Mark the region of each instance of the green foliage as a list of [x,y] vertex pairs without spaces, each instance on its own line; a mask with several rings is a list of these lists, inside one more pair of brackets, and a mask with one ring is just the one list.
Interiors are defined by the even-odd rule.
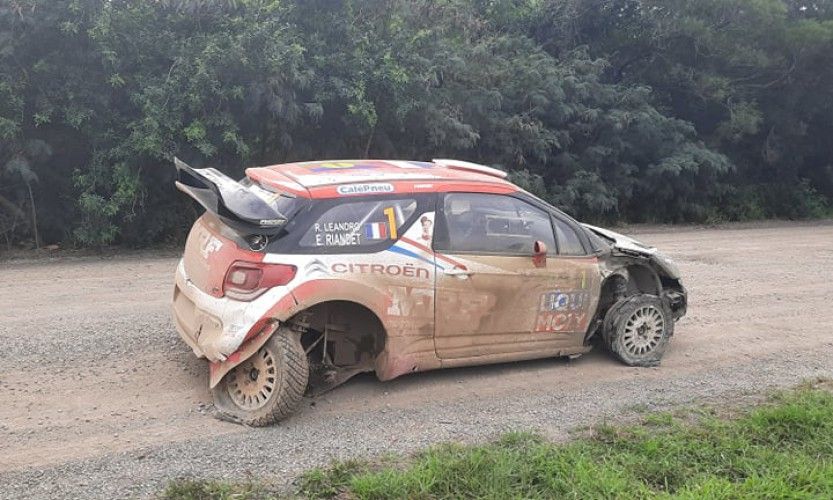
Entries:
[[609,60],[608,78],[615,82],[652,87],[655,100],[667,114],[694,124],[697,139],[728,157],[737,168],[698,187],[697,191],[709,194],[706,202],[692,207],[687,195],[679,197],[673,216],[697,220],[707,213],[722,219],[769,217],[810,217],[825,213],[824,207],[833,196],[832,142],[821,139],[833,133],[833,50],[833,10],[827,2],[816,3],[793,0],[572,0],[543,6],[534,32],[536,40],[557,55],[577,44],[588,44],[591,54]]
[[50,146],[41,140],[28,140],[19,145],[19,149],[7,151],[7,160],[0,170],[0,179],[8,182],[4,189],[0,189],[0,232],[6,240],[7,247],[11,247],[11,242],[22,234],[30,233],[33,237],[37,246],[40,242],[40,235],[36,224],[37,218],[36,202],[34,196],[34,191],[38,186],[40,180],[33,164],[44,161],[50,157],[52,153]]
[[[0,4],[0,165],[25,165],[39,182],[23,182],[34,194],[21,191],[20,169],[0,169],[0,231],[8,241],[32,238],[35,227],[18,216],[36,202],[38,226],[46,241],[72,240],[84,245],[152,243],[182,237],[194,213],[172,187],[171,155],[178,155],[196,166],[212,165],[239,176],[245,166],[315,158],[386,157],[422,159],[449,155],[505,168],[537,193],[582,218],[641,221],[693,221],[775,217],[812,217],[828,214],[833,190],[833,122],[833,10],[826,4],[807,4],[794,0],[571,0],[553,3],[528,0],[357,0],[286,2],[275,0],[164,0],[146,3],[123,0],[14,0]],[[27,152],[31,143],[45,144],[52,155]]]
[[124,163],[116,163],[110,167],[102,160],[98,160],[95,168],[91,168],[85,172],[75,171],[74,178],[76,186],[85,190],[79,196],[78,203],[83,217],[81,225],[74,230],[74,236],[83,244],[94,246],[106,245],[112,243],[118,234],[119,228],[112,222],[118,215],[123,213],[123,221],[128,222],[137,214],[133,210],[127,211],[125,207],[135,202],[142,191],[138,173],[131,169]]
[[181,479],[170,482],[160,496],[164,500],[247,500],[276,499],[280,496],[263,485],[252,482],[238,483],[230,483],[219,481],[206,481],[190,479]]
[[371,465],[369,461],[355,460],[334,462],[328,469],[311,469],[304,474],[301,483],[300,492],[308,498],[331,498],[336,497],[342,492],[353,477],[371,472]]
[[368,463],[336,464],[329,469],[309,471],[302,480],[300,494],[314,498],[644,498],[659,496],[669,498],[737,498],[756,497],[779,498],[829,498],[833,493],[833,395],[826,390],[806,388],[776,396],[774,400],[734,419],[721,418],[708,411],[689,415],[683,419],[667,414],[648,415],[642,425],[626,427],[601,426],[592,438],[580,439],[566,445],[557,445],[529,433],[509,433],[494,443],[477,446],[443,445],[419,454],[405,464],[372,466]]
[[[647,414],[639,425],[621,426],[599,425],[592,436],[557,445],[529,432],[510,432],[492,443],[474,446],[444,444],[407,458],[387,456],[378,461],[353,460],[306,472],[298,482],[297,495],[306,498],[603,498],[830,498],[833,493],[833,398],[828,381],[773,395],[770,401],[730,417],[710,408]],[[240,482],[178,480],[170,483],[161,498],[171,499],[279,498],[290,496],[255,480]]]

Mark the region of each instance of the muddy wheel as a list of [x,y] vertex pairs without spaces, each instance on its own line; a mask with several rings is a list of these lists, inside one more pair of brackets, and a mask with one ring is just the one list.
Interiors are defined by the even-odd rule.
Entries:
[[251,426],[266,426],[286,418],[296,411],[302,399],[308,380],[308,362],[298,334],[286,328],[280,328],[255,354],[228,373],[212,391],[216,408],[222,413],[221,417]]
[[668,309],[658,296],[646,294],[641,294],[624,298],[612,306],[606,314],[602,337],[610,351],[626,364],[633,366],[654,366],[658,365],[673,333],[674,321]]

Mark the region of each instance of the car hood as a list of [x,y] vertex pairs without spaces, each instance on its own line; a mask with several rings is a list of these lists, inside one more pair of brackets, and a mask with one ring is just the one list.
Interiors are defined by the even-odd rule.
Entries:
[[676,279],[680,278],[679,270],[675,262],[664,255],[656,248],[619,233],[587,224],[583,224],[587,229],[599,235],[608,239],[613,240],[613,247],[622,252],[642,255],[649,258],[670,277]]
[[608,239],[614,240],[613,244],[617,249],[629,252],[633,252],[649,256],[657,254],[658,250],[654,247],[647,245],[620,233],[587,224],[583,224],[584,227]]

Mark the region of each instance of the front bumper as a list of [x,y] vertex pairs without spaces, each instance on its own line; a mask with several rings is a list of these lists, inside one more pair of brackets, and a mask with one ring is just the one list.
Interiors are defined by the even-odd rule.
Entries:
[[187,279],[183,261],[180,261],[176,271],[175,284],[172,307],[172,313],[174,324],[183,341],[189,345],[197,356],[204,357],[213,362],[223,361],[240,347],[249,332],[268,310],[267,296],[251,302],[238,301],[227,298],[218,298],[200,290]]
[[679,285],[679,289],[668,289],[663,292],[663,294],[670,308],[675,321],[685,316],[687,309],[688,296],[687,291],[682,285]]

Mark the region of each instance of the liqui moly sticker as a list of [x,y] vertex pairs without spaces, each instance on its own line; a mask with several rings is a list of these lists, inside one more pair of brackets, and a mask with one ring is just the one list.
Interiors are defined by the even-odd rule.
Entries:
[[389,193],[394,191],[393,185],[389,183],[365,183],[361,184],[351,184],[339,185],[337,188],[337,192],[341,195],[356,195],[382,193]]
[[387,225],[384,223],[369,223],[365,225],[365,235],[366,239],[377,240],[383,239],[387,239],[388,237]]

